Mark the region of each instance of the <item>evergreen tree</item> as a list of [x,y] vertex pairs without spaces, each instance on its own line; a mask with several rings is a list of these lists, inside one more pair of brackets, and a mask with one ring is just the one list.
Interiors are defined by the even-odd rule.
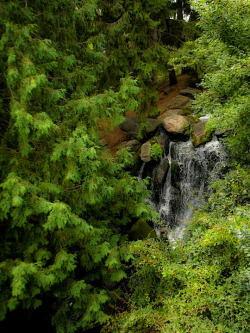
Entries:
[[40,306],[45,298],[50,297],[55,305],[52,321],[58,332],[74,332],[79,326],[85,329],[107,319],[103,306],[109,298],[107,287],[111,283],[118,282],[126,276],[122,262],[129,259],[129,253],[120,252],[119,246],[126,238],[126,225],[138,219],[145,221],[151,219],[153,213],[145,203],[147,192],[143,183],[139,182],[124,170],[131,158],[127,151],[121,151],[114,160],[101,145],[99,137],[101,120],[107,120],[111,128],[122,121],[125,110],[139,107],[135,98],[140,91],[137,80],[125,74],[117,81],[114,89],[108,86],[103,88],[107,66],[102,34],[96,34],[96,22],[100,8],[96,1],[85,2],[68,0],[8,1],[1,0],[0,48],[1,52],[0,68],[1,74],[1,160],[0,226],[1,232],[0,255],[1,320],[6,317],[7,312],[20,308],[32,310]]

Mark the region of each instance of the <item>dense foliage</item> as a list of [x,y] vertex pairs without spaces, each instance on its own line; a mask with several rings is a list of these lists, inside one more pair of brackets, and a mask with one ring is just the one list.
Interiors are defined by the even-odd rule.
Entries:
[[190,66],[197,70],[199,75],[204,92],[196,97],[195,108],[198,112],[213,116],[208,126],[210,130],[217,128],[223,130],[228,131],[226,142],[229,149],[234,159],[249,162],[249,131],[250,125],[249,121],[250,117],[249,76],[249,35],[250,31],[249,27],[250,7],[249,1],[242,0],[230,1],[219,0],[213,3],[202,1],[194,1],[193,6],[200,15],[200,20],[198,25],[202,31],[201,37],[194,42],[188,43],[184,46],[179,55],[173,62],[181,64],[181,66]]
[[[71,332],[98,327],[104,332],[248,332],[249,302],[247,296],[249,285],[249,212],[247,208],[248,170],[245,164],[249,158],[249,89],[248,82],[249,46],[248,42],[250,5],[247,0],[194,1],[192,5],[198,14],[201,37],[194,42],[187,42],[176,55],[174,48],[193,36],[183,19],[183,12],[192,18],[196,16],[187,1],[63,0],[10,1],[0,0],[1,7],[0,18],[0,116],[1,120],[0,167],[0,229],[1,233],[0,254],[0,320],[8,319],[9,313],[25,309],[30,313],[49,303],[47,311],[57,332]],[[135,221],[145,222],[157,218],[155,212],[144,201],[149,194],[143,181],[138,182],[128,171],[132,158],[130,153],[122,148],[114,159],[99,139],[103,123],[108,131],[123,121],[125,110],[134,110],[139,114],[156,114],[156,87],[158,76],[167,73],[173,65],[192,68],[198,73],[204,90],[195,101],[196,110],[212,116],[209,127],[227,130],[226,142],[232,158],[241,164],[232,166],[224,179],[214,184],[214,192],[203,210],[197,212],[188,229],[183,243],[172,247],[165,240],[149,240],[128,242],[127,232]],[[157,160],[162,154],[161,146],[154,144],[150,154]],[[182,24],[173,26],[173,20]]]
[[199,26],[203,33],[201,37],[193,43],[186,43],[173,60],[174,64],[193,68],[198,72],[204,92],[196,98],[194,108],[199,112],[212,115],[207,129],[219,128],[227,131],[225,141],[232,160],[237,160],[239,164],[230,164],[230,170],[224,179],[213,184],[214,193],[210,197],[205,207],[196,213],[187,230],[183,242],[175,244],[174,248],[161,241],[148,240],[130,244],[131,251],[134,253],[133,264],[130,268],[133,272],[128,283],[129,289],[124,295],[124,301],[130,304],[104,327],[103,332],[228,332],[249,332],[249,279],[250,275],[249,264],[250,233],[249,224],[249,169],[246,163],[249,159],[249,72],[247,66],[249,62],[249,13],[250,7],[247,1],[231,1],[221,0],[213,2],[194,1],[193,4],[200,17]]
[[126,260],[127,254],[119,251],[119,246],[126,236],[126,225],[138,219],[145,221],[151,219],[152,213],[144,201],[147,192],[143,183],[139,182],[123,169],[128,165],[129,155],[121,151],[115,161],[100,144],[99,136],[101,120],[107,120],[111,127],[121,122],[125,109],[137,107],[138,103],[135,98],[139,91],[136,80],[128,76],[120,79],[115,90],[110,87],[105,90],[102,86],[103,74],[106,65],[102,48],[94,52],[90,46],[91,29],[86,30],[86,26],[91,24],[94,9],[88,4],[80,2],[76,11],[74,1],[38,1],[32,2],[12,1],[1,1],[1,113],[1,204],[0,208],[1,230],[1,312],[1,319],[5,318],[6,312],[20,308],[35,309],[50,295],[57,307],[52,320],[58,332],[71,332],[80,327],[86,328],[107,318],[101,307],[108,299],[107,284],[119,281],[126,276],[121,260]]
[[248,172],[238,167],[238,170],[230,172],[225,179],[214,184],[214,193],[204,208],[196,214],[186,232],[185,243],[175,244],[175,248],[170,247],[166,242],[148,240],[135,242],[130,244],[131,251],[134,255],[132,268],[133,273],[129,281],[129,290],[123,293],[125,309],[105,326],[102,332],[219,332],[223,333],[248,332],[249,304],[249,250],[250,246],[249,231],[249,210],[246,206],[247,198],[247,191],[249,187]]

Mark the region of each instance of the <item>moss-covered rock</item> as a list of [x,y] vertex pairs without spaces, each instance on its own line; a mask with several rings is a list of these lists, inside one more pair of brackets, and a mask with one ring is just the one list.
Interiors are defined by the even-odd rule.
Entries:
[[138,220],[131,228],[128,233],[129,237],[129,239],[134,241],[137,240],[142,240],[146,238],[156,238],[156,236],[157,236],[155,231],[147,222]]
[[191,138],[194,146],[197,147],[206,142],[210,140],[212,136],[212,133],[206,130],[206,122],[204,121],[192,125],[192,129]]

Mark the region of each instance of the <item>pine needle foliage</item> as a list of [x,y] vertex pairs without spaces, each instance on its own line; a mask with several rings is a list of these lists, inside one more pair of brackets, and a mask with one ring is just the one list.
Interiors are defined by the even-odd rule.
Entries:
[[21,308],[32,310],[40,306],[45,298],[51,297],[56,306],[51,319],[58,332],[75,332],[79,327],[86,329],[97,323],[104,323],[108,316],[103,306],[109,298],[107,285],[109,281],[118,282],[126,276],[122,262],[126,259],[119,249],[120,244],[126,239],[126,225],[138,219],[150,220],[154,214],[144,201],[147,194],[146,186],[124,171],[132,159],[128,152],[122,150],[115,160],[101,145],[99,137],[101,120],[106,120],[111,129],[122,121],[125,110],[139,106],[136,97],[140,91],[137,80],[126,74],[117,81],[115,88],[107,85],[103,88],[104,75],[107,65],[102,46],[103,36],[96,33],[96,27],[93,21],[98,15],[98,1],[87,2],[66,0],[61,1],[5,1],[1,0],[0,48],[1,54],[0,66],[1,76],[0,83],[1,151],[0,166],[1,170],[0,217],[1,240],[0,249],[0,307],[1,320],[10,311]]

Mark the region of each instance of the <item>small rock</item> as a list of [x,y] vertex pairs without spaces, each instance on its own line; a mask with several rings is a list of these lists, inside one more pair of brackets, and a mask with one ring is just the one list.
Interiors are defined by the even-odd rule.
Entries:
[[180,109],[185,108],[190,104],[191,100],[190,98],[185,96],[179,95],[178,95],[172,99],[171,100],[167,106],[167,108],[172,109]]
[[143,162],[150,162],[151,160],[150,152],[151,148],[151,143],[148,141],[141,146],[141,150],[140,157]]
[[177,134],[185,134],[185,133],[188,128],[190,124],[189,120],[185,117],[180,115],[175,115],[167,117],[166,117],[162,120],[162,124],[166,131],[170,133]]
[[232,131],[232,129],[228,129],[222,130],[217,129],[214,133],[217,137],[223,137],[227,132]]
[[181,90],[179,93],[180,95],[188,97],[192,99],[196,98],[195,97],[195,94],[197,94],[201,93],[201,90],[194,88],[188,88]]

